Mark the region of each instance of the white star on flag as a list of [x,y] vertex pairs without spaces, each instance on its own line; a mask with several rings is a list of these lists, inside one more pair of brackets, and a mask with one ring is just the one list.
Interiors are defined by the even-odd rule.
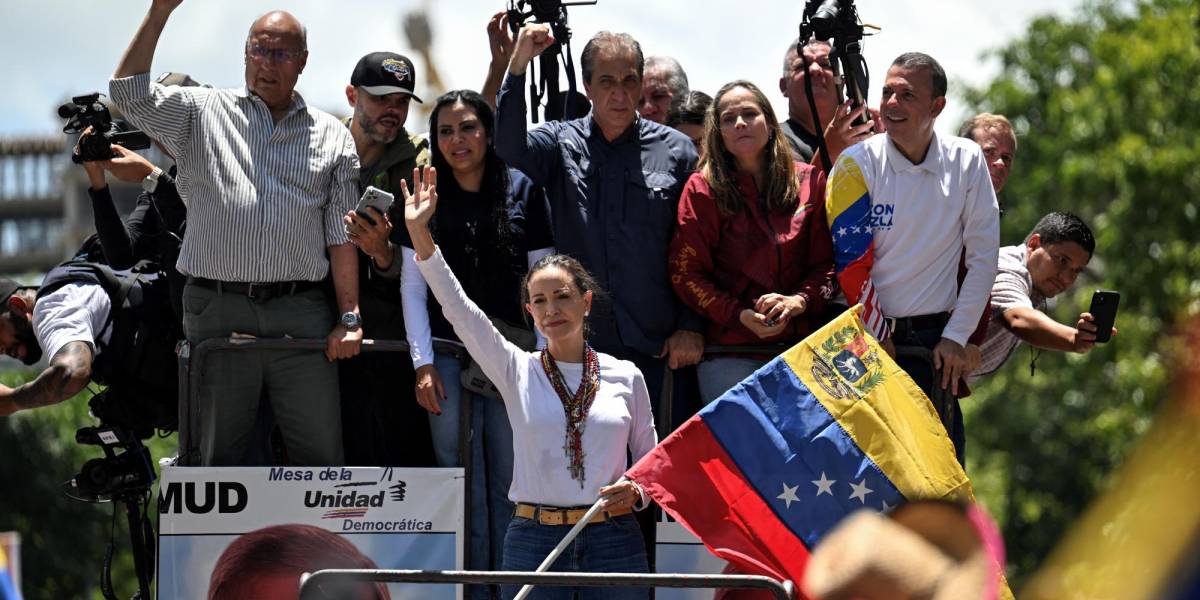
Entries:
[[820,480],[813,480],[812,483],[817,486],[818,489],[816,493],[817,497],[823,493],[827,493],[832,496],[832,485],[837,481],[827,479],[826,474],[822,471]]
[[846,227],[842,227],[838,229],[837,234],[839,237],[843,237],[847,235],[848,231]]
[[798,502],[799,498],[796,496],[796,492],[799,486],[788,486],[783,482],[783,492],[776,498],[785,501],[785,508],[790,508],[790,504],[793,502]]
[[866,487],[865,479],[858,484],[850,483],[851,486],[854,491],[849,498],[852,499],[858,498],[861,503],[865,504],[865,496],[873,491]]
[[882,506],[881,510],[882,512],[886,512],[892,509],[894,507],[885,501],[881,501]]

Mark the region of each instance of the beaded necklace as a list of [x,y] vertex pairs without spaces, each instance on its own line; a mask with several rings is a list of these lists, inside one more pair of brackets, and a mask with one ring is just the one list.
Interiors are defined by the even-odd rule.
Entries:
[[555,360],[547,349],[541,352],[541,364],[552,386],[562,403],[566,417],[566,431],[564,445],[564,450],[569,462],[568,469],[572,478],[579,481],[581,489],[584,485],[584,453],[582,445],[582,437],[588,413],[593,402],[600,383],[598,355],[590,346],[585,343],[584,369],[579,388],[574,394],[570,393]]

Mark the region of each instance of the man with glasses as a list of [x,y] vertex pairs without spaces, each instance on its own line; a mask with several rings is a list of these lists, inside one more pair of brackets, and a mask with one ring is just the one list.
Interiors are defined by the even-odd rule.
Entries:
[[[185,333],[191,343],[238,334],[269,338],[325,338],[325,355],[306,351],[216,352],[202,365],[204,378],[198,395],[201,462],[205,465],[237,465],[245,461],[263,391],[281,430],[290,462],[299,465],[337,465],[343,462],[341,421],[335,360],[356,355],[363,336],[359,314],[357,256],[342,223],[342,216],[356,205],[359,163],[351,133],[333,116],[308,106],[294,88],[308,58],[305,27],[292,15],[281,11],[268,12],[252,24],[245,45],[245,87],[236,89],[170,88],[152,82],[149,73],[157,41],[168,19],[183,0],[154,0],[110,82],[110,95],[117,106],[136,125],[161,142],[177,160],[179,191],[188,208],[188,230],[178,260],[179,271],[188,277],[183,299]],[[331,274],[340,318],[336,325],[321,282]]]

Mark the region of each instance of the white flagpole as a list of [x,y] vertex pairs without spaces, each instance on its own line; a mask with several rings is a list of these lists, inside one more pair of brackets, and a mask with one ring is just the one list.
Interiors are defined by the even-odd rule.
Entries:
[[[591,506],[582,518],[578,521],[541,564],[535,572],[547,572],[550,567],[587,525],[595,515],[599,513],[602,509],[604,498],[600,498]],[[534,584],[525,584],[513,600],[524,600],[533,589]],[[627,480],[623,476],[617,483]]]

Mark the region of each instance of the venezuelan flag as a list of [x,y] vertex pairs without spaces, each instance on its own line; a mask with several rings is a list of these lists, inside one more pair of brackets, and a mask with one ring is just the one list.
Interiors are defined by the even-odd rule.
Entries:
[[10,570],[10,566],[6,552],[2,545],[0,548],[0,600],[20,600],[21,596],[18,592],[14,583],[14,579]]
[[800,583],[810,549],[846,515],[863,507],[882,511],[911,499],[974,500],[967,477],[955,458],[953,446],[929,400],[864,330],[858,305],[765,366],[710,405],[670,435],[626,473],[670,514],[702,540],[711,552],[746,571]]

